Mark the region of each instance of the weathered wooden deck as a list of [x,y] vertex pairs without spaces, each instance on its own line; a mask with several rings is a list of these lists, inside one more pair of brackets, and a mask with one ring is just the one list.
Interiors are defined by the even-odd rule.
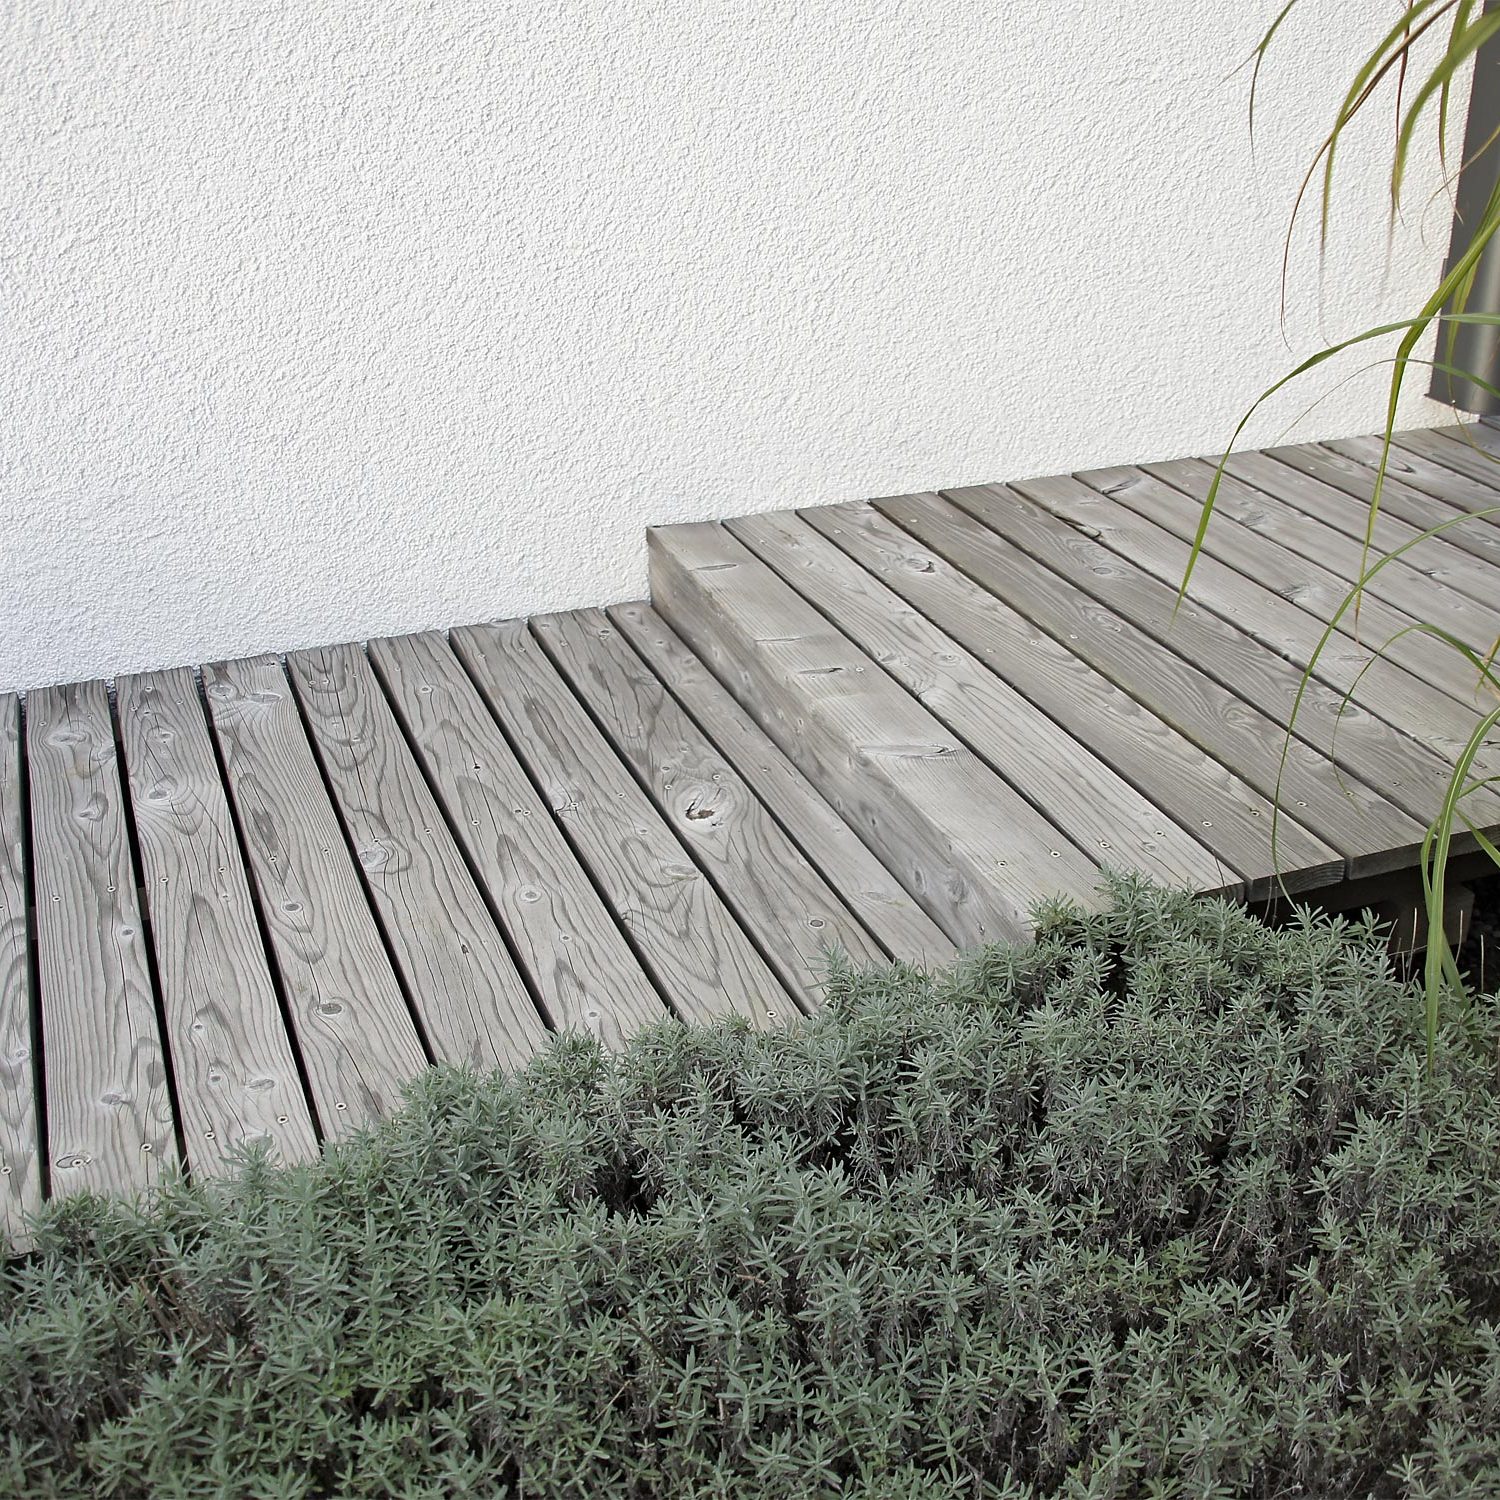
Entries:
[[[1246,454],[1223,493],[1189,600],[1173,619],[1173,602],[1212,467],[1189,460],[656,530],[650,537],[653,602],[119,678],[0,696],[0,1205],[12,1237],[46,1192],[139,1190],[176,1164],[210,1174],[240,1141],[266,1137],[289,1160],[380,1115],[429,1060],[513,1066],[564,1027],[617,1043],[641,1021],[737,1013],[762,1026],[816,1005],[824,951],[938,963],[958,945],[1025,934],[1031,902],[1058,891],[1093,900],[1102,864],[1250,898],[1411,868],[1456,750],[1481,712],[1470,668],[1411,623],[1429,617],[1484,648],[1500,634],[1500,522],[1476,517],[1379,573],[1359,617],[1334,634],[1304,700],[1284,767],[1282,745],[1301,671],[1358,566],[1376,439]],[[1437,522],[1500,503],[1499,435],[1485,427],[1402,435],[1377,538],[1388,549]],[[1486,794],[1471,809],[1487,829],[1500,828],[1500,800]],[[1363,672],[1372,646],[1396,634],[1386,658]],[[1271,840],[1278,777],[1284,813]]]

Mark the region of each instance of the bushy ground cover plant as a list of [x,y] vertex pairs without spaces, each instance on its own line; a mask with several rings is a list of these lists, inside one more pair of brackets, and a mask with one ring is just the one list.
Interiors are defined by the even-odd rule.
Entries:
[[827,1013],[780,1034],[661,1025],[615,1057],[567,1040],[514,1080],[436,1071],[419,1081],[398,1118],[296,1171],[254,1163],[226,1184],[173,1188],[145,1208],[78,1199],[51,1208],[35,1253],[0,1278],[0,1493],[21,1496],[1118,1496],[1471,1496],[1500,1494],[1500,1028],[1488,1006],[1445,1025],[1428,1069],[1419,996],[1391,973],[1377,934],[1310,914],[1277,931],[1234,908],[1122,881],[1107,912],[1047,909],[1034,947],[983,950],[946,973],[836,971]]

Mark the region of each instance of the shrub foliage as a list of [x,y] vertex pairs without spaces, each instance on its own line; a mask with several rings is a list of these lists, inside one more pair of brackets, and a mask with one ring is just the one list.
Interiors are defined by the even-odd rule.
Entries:
[[784,1034],[661,1025],[616,1057],[567,1039],[515,1079],[437,1071],[418,1081],[401,1115],[307,1167],[283,1171],[252,1160],[228,1183],[172,1187],[144,1209],[81,1199],[51,1207],[35,1253],[2,1274],[0,1492],[29,1496],[1004,1496],[1440,1496],[1500,1494],[1500,1028],[1478,1013],[1442,1038],[1429,1073],[1415,994],[1391,975],[1375,935],[1311,915],[1276,931],[1233,908],[1121,881],[1103,915],[1049,909],[1032,949],[990,948],[941,974],[835,971],[827,1012]]

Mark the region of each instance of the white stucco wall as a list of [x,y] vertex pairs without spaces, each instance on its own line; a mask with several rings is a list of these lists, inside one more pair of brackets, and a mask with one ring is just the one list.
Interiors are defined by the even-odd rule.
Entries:
[[[1365,0],[1310,0],[1269,67],[1254,160],[1244,121],[1248,74],[1227,78],[1280,0],[1206,10],[1195,0],[1089,0],[1073,5],[946,0],[858,5],[820,0],[518,0],[12,0],[0,10],[0,688],[638,596],[645,590],[643,525],[1202,451],[1221,444],[1245,402],[1321,336],[1346,333],[1428,285],[1447,249],[1447,208],[1419,209],[1438,179],[1427,163],[1389,260],[1379,231],[1341,222],[1324,292],[1306,242],[1293,259],[1289,350],[1277,322],[1281,239],[1295,183],[1348,71],[1352,44],[1389,19]],[[1375,427],[1379,396],[1368,379],[1339,389],[1298,431],[1322,437]],[[1351,204],[1381,210],[1379,169],[1349,157]],[[1269,441],[1325,381],[1255,430]],[[1446,412],[1414,395],[1406,421],[1440,421]]]

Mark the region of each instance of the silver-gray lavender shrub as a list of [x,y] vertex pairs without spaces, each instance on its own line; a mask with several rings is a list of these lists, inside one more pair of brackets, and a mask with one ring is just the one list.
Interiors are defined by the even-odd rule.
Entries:
[[1049,909],[1033,949],[992,948],[939,975],[836,972],[828,1012],[785,1034],[659,1026],[616,1059],[567,1041],[514,1080],[437,1071],[419,1082],[400,1117],[309,1167],[285,1172],[254,1163],[228,1185],[174,1188],[145,1210],[80,1200],[52,1209],[37,1252],[0,1280],[0,1394],[6,1425],[0,1492],[18,1496],[1072,1496],[1500,1495],[1500,1026],[1482,1009],[1443,1036],[1428,1074],[1419,995],[1390,975],[1378,938],[1322,918],[1273,931],[1236,909],[1121,881],[1106,914]]

